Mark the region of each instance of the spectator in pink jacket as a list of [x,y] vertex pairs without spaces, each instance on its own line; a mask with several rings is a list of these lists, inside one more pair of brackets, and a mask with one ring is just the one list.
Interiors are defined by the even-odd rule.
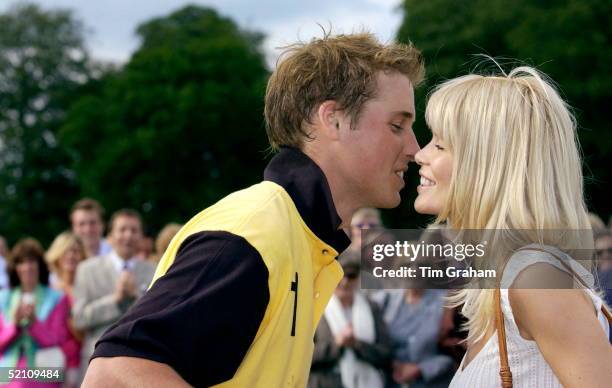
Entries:
[[[69,302],[63,293],[48,287],[48,270],[45,264],[42,247],[35,239],[24,239],[16,244],[10,254],[7,266],[10,285],[10,289],[0,291],[0,367],[18,368],[32,368],[38,366],[52,366],[43,364],[38,360],[42,354],[41,349],[57,346],[65,341],[68,336],[67,317],[69,313]],[[59,387],[62,383],[38,383],[31,380],[15,379],[6,386],[11,387]],[[47,352],[47,363],[51,353]],[[55,359],[58,364],[63,361]],[[60,367],[64,365],[54,365]]]

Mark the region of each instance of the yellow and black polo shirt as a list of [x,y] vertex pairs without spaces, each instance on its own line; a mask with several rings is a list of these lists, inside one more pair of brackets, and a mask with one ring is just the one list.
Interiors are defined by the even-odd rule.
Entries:
[[199,387],[216,385],[226,387],[306,387],[312,357],[315,329],[329,299],[342,276],[342,271],[335,258],[349,245],[349,239],[340,228],[341,221],[335,209],[328,183],[321,169],[301,151],[284,147],[270,162],[264,173],[264,181],[249,188],[231,194],[192,218],[178,233],[161,259],[150,289],[97,343],[93,357],[129,356],[148,359],[168,364],[190,384]]

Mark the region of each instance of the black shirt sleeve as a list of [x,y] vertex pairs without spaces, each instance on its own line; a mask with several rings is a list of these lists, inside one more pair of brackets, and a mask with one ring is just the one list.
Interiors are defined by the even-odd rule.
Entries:
[[170,366],[189,383],[196,386],[209,386],[223,382],[232,378],[254,339],[269,302],[268,270],[259,252],[242,237],[224,231],[207,231],[192,235],[183,242],[172,265],[164,276],[160,277],[138,302],[115,324],[98,341],[92,358],[124,356],[142,358],[164,363]]

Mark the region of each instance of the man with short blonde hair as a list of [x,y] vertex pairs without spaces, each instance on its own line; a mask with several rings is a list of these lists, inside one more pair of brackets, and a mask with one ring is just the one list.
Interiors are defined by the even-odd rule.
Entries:
[[103,238],[104,226],[104,209],[98,201],[90,198],[83,198],[75,203],[72,207],[70,213],[70,219],[72,232],[79,237],[80,237],[84,244],[87,257],[100,256],[108,254],[111,250],[111,248],[107,241]]
[[342,269],[335,259],[350,243],[342,228],[347,226],[355,209],[367,206],[389,208],[398,206],[404,182],[403,175],[419,148],[412,130],[415,115],[413,87],[422,80],[423,66],[419,52],[412,45],[396,44],[382,45],[370,34],[364,34],[327,36],[289,47],[269,81],[265,101],[265,117],[271,147],[280,151],[271,160],[264,172],[264,181],[249,188],[233,193],[192,218],[177,234],[161,259],[151,288],[123,319],[106,333],[97,345],[84,386],[199,386],[258,387],[306,386],[312,355],[315,330],[327,303],[342,276]]

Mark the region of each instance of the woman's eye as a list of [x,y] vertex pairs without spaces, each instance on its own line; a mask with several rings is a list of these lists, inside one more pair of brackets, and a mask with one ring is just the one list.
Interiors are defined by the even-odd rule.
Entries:
[[434,144],[435,147],[439,150],[443,151],[444,149],[444,147],[443,147],[438,144]]

